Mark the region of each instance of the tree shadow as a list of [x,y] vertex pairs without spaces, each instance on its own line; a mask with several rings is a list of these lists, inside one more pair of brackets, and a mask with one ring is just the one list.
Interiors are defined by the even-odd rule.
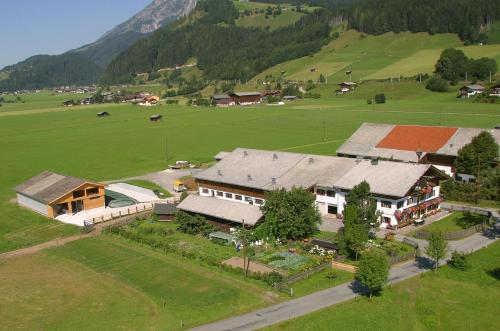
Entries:
[[369,295],[370,291],[369,289],[358,281],[356,280],[354,280],[354,281],[350,283],[349,287],[355,294],[365,296]]
[[430,270],[432,269],[434,265],[434,261],[426,257],[422,256],[418,256],[415,260],[418,268],[424,270]]
[[489,270],[488,272],[487,270],[487,274],[489,275],[495,279],[499,281],[500,281],[500,267],[497,267],[497,268]]

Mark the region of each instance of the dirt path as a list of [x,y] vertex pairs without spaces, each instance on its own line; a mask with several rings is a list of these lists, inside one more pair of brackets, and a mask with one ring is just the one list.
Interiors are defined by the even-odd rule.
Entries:
[[37,253],[45,249],[55,247],[62,246],[68,243],[78,240],[95,236],[99,234],[101,230],[97,229],[89,234],[82,235],[78,235],[62,238],[57,238],[37,245],[16,250],[0,254],[0,261],[2,261],[23,256]]

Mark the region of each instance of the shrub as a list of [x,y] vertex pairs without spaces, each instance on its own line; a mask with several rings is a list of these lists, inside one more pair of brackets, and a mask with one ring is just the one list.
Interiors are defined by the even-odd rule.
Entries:
[[273,286],[274,286],[278,283],[282,282],[283,281],[283,277],[280,273],[276,272],[272,272],[265,276],[265,281],[268,285]]
[[433,75],[428,81],[426,85],[426,88],[434,92],[447,92],[448,90],[448,83],[445,79],[438,75]]
[[464,271],[468,270],[472,267],[469,262],[466,254],[460,253],[456,251],[455,250],[452,254],[451,258],[448,262],[448,265],[453,268],[459,270]]
[[373,101],[371,100],[373,99],[369,98],[367,100],[367,104],[371,105]]
[[326,276],[327,279],[332,280],[336,279],[338,276],[337,272],[333,270],[332,270],[328,271],[328,272]]
[[381,93],[380,94],[376,94],[375,97],[375,102],[378,104],[382,104],[386,102],[386,99],[385,94]]

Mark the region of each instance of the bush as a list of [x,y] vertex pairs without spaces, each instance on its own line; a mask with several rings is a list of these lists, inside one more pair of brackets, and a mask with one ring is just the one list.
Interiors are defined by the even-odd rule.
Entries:
[[333,270],[332,270],[328,271],[328,272],[326,276],[327,279],[332,280],[336,279],[338,276],[337,272]]
[[428,81],[426,85],[426,88],[434,92],[447,92],[448,90],[448,83],[445,79],[438,75],[433,75]]
[[209,233],[213,232],[215,229],[215,227],[207,222],[202,216],[198,215],[193,215],[180,211],[176,213],[176,218],[175,223],[179,224],[178,231],[182,232],[187,234],[196,235],[200,234],[207,237]]
[[373,101],[371,100],[373,99],[369,98],[367,100],[367,104],[371,105]]
[[382,104],[386,102],[386,99],[385,94],[381,93],[382,94],[376,94],[375,97],[375,102],[378,104]]
[[274,286],[278,283],[282,282],[283,281],[283,277],[280,273],[276,272],[272,272],[265,276],[265,281],[268,285],[273,286]]
[[458,270],[465,271],[469,270],[472,267],[469,262],[466,254],[460,253],[456,251],[455,250],[452,254],[451,258],[448,262],[448,265],[453,268]]

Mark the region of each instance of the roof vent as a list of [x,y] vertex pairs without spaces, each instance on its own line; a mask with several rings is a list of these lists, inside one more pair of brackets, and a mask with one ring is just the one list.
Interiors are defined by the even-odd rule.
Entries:
[[372,165],[378,165],[379,161],[378,159],[372,159],[371,162]]
[[308,161],[309,164],[313,164],[314,162],[314,160],[311,156]]
[[275,152],[273,155],[273,159],[274,161],[278,159],[278,156]]
[[248,156],[248,152],[246,150],[243,152],[244,156],[244,157]]
[[277,182],[275,177],[274,177],[270,180],[272,180],[272,184],[275,185],[276,185]]
[[222,173],[220,169],[218,171],[217,169],[218,176],[222,176]]
[[449,145],[450,149],[451,148],[454,146],[451,142]]
[[363,160],[359,158],[358,157],[355,161],[356,164],[360,164],[362,161]]
[[249,173],[247,176],[248,181],[252,181],[252,177]]

